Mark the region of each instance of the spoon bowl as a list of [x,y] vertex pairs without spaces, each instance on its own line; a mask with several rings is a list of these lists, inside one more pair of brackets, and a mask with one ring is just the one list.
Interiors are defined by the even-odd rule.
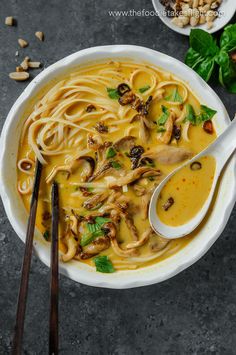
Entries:
[[[174,239],[184,237],[193,231],[203,220],[211,204],[214,194],[216,186],[222,170],[228,160],[236,148],[236,119],[235,117],[229,126],[211,145],[191,159],[187,161],[168,175],[158,186],[154,191],[150,201],[149,212],[149,218],[150,224],[155,232],[165,238],[170,239]],[[161,221],[157,213],[157,209],[156,208],[158,199],[163,188],[172,177],[183,168],[197,161],[204,156],[211,156],[215,158],[216,166],[213,180],[210,191],[206,200],[202,207],[195,216],[184,224],[177,226],[171,226],[166,224]]]

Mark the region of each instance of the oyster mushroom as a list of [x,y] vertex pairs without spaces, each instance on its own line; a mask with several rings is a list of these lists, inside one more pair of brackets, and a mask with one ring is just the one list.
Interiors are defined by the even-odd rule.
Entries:
[[182,162],[183,161],[192,157],[193,155],[192,151],[188,149],[179,147],[168,146],[160,145],[162,146],[158,146],[154,149],[150,150],[142,155],[143,159],[145,157],[155,160],[160,164],[169,165]]
[[148,167],[140,167],[128,173],[126,176],[118,178],[116,181],[111,182],[108,186],[110,188],[121,187],[125,185],[129,184],[139,179],[140,177],[161,176],[161,174],[160,170]]
[[93,210],[98,208],[101,207],[101,206],[108,197],[108,192],[105,192],[101,194],[97,194],[88,199],[83,203],[83,207],[88,210]]
[[160,236],[154,233],[154,230],[153,232],[154,236],[153,236],[152,240],[151,240],[149,245],[150,249],[152,252],[156,252],[160,251],[165,248],[170,241],[170,240],[163,238]]
[[113,222],[109,222],[105,224],[104,223],[103,229],[106,233],[107,237],[109,237],[111,242],[111,245],[115,253],[119,256],[124,257],[137,256],[138,254],[138,253],[137,249],[134,248],[125,250],[120,248],[117,241],[116,236],[116,228],[114,223]]
[[87,246],[83,247],[83,251],[79,254],[79,258],[83,260],[86,259],[93,257],[93,256],[98,254],[104,250],[108,249],[110,246],[110,241],[109,237],[105,236],[103,237],[99,237],[97,238]]
[[135,143],[136,137],[132,136],[126,136],[116,141],[113,145],[113,146],[117,151],[124,150],[128,150],[133,147]]
[[150,237],[153,233],[153,231],[151,227],[150,227],[145,231],[144,231],[140,239],[140,240],[132,242],[126,245],[127,250],[128,249],[132,248],[136,248],[140,247],[146,243],[149,239]]

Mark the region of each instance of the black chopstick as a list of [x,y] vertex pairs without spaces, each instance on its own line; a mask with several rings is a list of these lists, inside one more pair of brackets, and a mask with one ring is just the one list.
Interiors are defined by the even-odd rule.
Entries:
[[36,164],[35,175],[32,197],[31,198],[30,211],[27,228],[24,256],[22,267],[20,287],[19,291],[17,308],[16,319],[13,342],[12,353],[14,355],[20,355],[21,351],[23,335],[25,314],[26,305],[28,288],[29,274],[31,262],[32,250],[34,234],[37,207],[39,190],[42,168],[41,163],[37,160]]
[[52,186],[51,200],[52,212],[52,230],[51,253],[51,263],[50,267],[51,271],[51,280],[50,311],[49,332],[49,355],[58,355],[58,235],[59,213],[59,201],[58,186],[55,181]]

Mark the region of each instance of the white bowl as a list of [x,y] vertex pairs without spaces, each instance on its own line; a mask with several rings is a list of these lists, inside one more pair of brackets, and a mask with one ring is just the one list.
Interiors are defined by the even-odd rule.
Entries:
[[[135,61],[151,63],[173,73],[178,73],[179,77],[184,79],[191,83],[191,87],[201,102],[207,104],[218,111],[215,122],[218,135],[226,128],[230,121],[226,110],[220,99],[208,85],[193,71],[182,63],[166,55],[147,48],[127,45],[117,45],[115,46],[94,47],[77,52],[53,64],[38,75],[27,87],[15,103],[9,113],[3,128],[0,144],[0,192],[7,215],[15,231],[21,239],[25,241],[27,214],[16,188],[17,177],[16,166],[17,153],[20,134],[24,118],[23,113],[29,101],[50,81],[56,78],[67,70],[90,61],[117,58],[130,58]],[[228,220],[236,198],[236,160],[234,156],[229,163],[223,176],[214,208],[207,222],[196,237],[183,249],[178,253],[154,265],[133,271],[122,271],[111,274],[96,273],[94,269],[84,264],[74,261],[60,265],[60,271],[75,281],[94,286],[120,289],[147,285],[157,283],[167,279],[175,275],[190,266],[206,253],[206,252],[221,234]],[[47,266],[50,262],[50,251],[49,244],[43,241],[41,234],[36,230],[34,242],[35,251],[38,256]]]
[[163,5],[161,4],[159,0],[152,0],[153,5],[155,10],[158,14],[158,16],[162,21],[164,23],[171,29],[174,31],[184,35],[189,36],[192,28],[199,28],[204,30],[210,33],[214,33],[218,31],[228,24],[234,15],[236,10],[236,1],[234,0],[223,0],[221,6],[220,4],[219,11],[220,11],[222,15],[216,19],[213,23],[213,27],[212,28],[208,30],[206,24],[202,25],[199,25],[195,27],[187,26],[181,28],[175,25],[171,22],[171,18],[168,17],[164,15],[164,11],[165,9]]

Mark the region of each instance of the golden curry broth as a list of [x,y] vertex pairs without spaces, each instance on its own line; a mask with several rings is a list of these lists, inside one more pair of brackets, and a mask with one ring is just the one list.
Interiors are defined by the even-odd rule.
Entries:
[[[198,160],[197,165],[201,167],[200,169],[194,170],[188,165],[176,173],[167,183],[162,190],[159,198],[157,202],[157,213],[161,221],[166,224],[172,226],[179,226],[184,224],[193,218],[201,209],[206,201],[211,189],[214,177],[216,164],[213,156],[205,156]],[[165,204],[169,198],[173,198],[173,204],[169,208],[165,208]]]
[[[60,236],[63,237],[64,230],[65,226],[62,218],[73,209],[78,215],[90,214],[81,206],[86,199],[76,188],[76,182],[81,181],[81,175],[85,166],[82,165],[68,177],[66,173],[57,173],[56,180],[59,184],[61,214],[60,231]],[[48,229],[48,222],[42,220],[43,213],[50,211],[50,193],[51,185],[44,182],[51,171],[53,166],[65,164],[65,160],[66,154],[46,156],[47,163],[43,169],[39,197],[39,201],[36,220],[38,229],[43,233]],[[215,138],[215,133],[211,134],[207,134],[200,126],[190,126],[189,131],[189,141],[186,141],[181,138],[178,143],[172,141],[171,145],[181,147],[190,148],[195,155],[209,145]],[[137,209],[137,213],[134,214],[134,220],[140,235],[148,228],[149,222],[140,218],[140,198],[136,196],[131,186],[125,194],[130,197],[132,202],[133,207]],[[172,241],[170,250],[158,258],[146,263],[148,265],[164,259],[187,244],[192,239],[191,235],[184,238]],[[35,160],[35,156],[29,144],[28,139],[26,134],[19,148],[18,160],[27,157]],[[132,239],[126,224],[122,221],[117,239],[121,247],[132,241]],[[157,104],[153,103],[151,107],[149,115],[150,119],[155,120],[161,115],[161,105],[171,108],[172,106],[163,98]],[[156,131],[152,131],[148,144],[144,144],[140,140],[136,132],[137,138],[136,145],[140,144],[144,147],[145,151],[153,148],[162,143],[158,140]],[[124,123],[119,125],[119,130],[113,132],[109,132],[108,140],[113,142],[119,139],[125,135],[126,130],[130,127],[130,123]],[[130,77],[134,69],[129,66],[124,66],[121,61],[119,67],[112,67],[113,70],[118,70],[122,77],[121,82]],[[121,266],[116,269],[122,269],[122,262],[126,259],[116,255],[111,247],[99,254],[108,255],[111,261],[115,264],[119,262]],[[108,66],[105,62],[104,65],[94,65],[82,70],[83,75],[97,75],[99,70]],[[141,73],[135,82],[134,87],[141,87],[151,83],[147,74]],[[187,102],[193,106],[197,113],[200,109],[200,104],[194,95],[189,90]],[[158,164],[158,167],[164,176],[177,167],[179,164],[167,165]],[[86,109],[86,104],[82,103],[74,104],[70,111],[74,114],[82,108]],[[27,211],[29,211],[31,194],[21,196]],[[130,171],[130,159],[123,155],[120,158],[123,166]],[[158,71],[158,74],[161,80],[172,80],[173,78],[169,73]],[[141,257],[147,255],[149,250],[147,244],[139,248]],[[28,177],[22,172],[18,170],[18,182],[22,183]],[[61,252],[65,252],[67,248],[61,238],[60,245]],[[95,118],[87,127],[92,128],[99,119]],[[130,264],[130,268],[142,267],[145,264],[141,263],[136,265]],[[166,91],[166,96],[175,86],[169,85]],[[84,260],[84,262],[94,266],[93,259]],[[131,124],[138,129],[138,121]],[[142,98],[145,100],[149,97],[144,93]],[[104,183],[104,178],[101,178],[97,183]],[[79,144],[76,148],[77,153],[81,148]],[[135,128],[130,134],[135,136]],[[80,70],[78,70],[76,75],[80,76]],[[89,100],[90,94],[85,97]],[[117,102],[117,109],[120,107]],[[134,66],[138,69],[138,64]],[[150,182],[150,187],[152,187],[152,182]],[[73,182],[74,185],[68,184]],[[86,141],[86,135],[84,140]]]

